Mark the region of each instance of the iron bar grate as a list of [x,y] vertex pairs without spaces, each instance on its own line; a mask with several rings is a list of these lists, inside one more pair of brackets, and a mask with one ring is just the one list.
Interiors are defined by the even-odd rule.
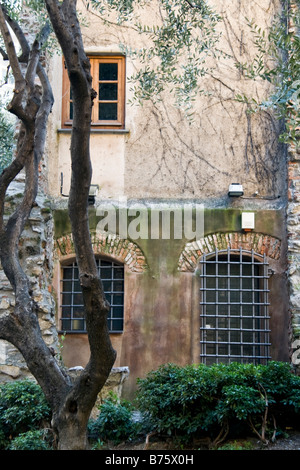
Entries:
[[253,252],[240,249],[236,250],[227,249],[204,255],[201,260],[201,310],[200,339],[201,349],[200,353],[201,361],[208,364],[217,363],[243,362],[266,363],[270,358],[268,295],[268,264],[265,256],[258,255]]
[[[79,281],[78,268],[76,262],[71,263],[73,264],[61,267],[63,272],[61,283],[61,327],[62,331],[71,332],[86,332],[86,327],[84,313],[83,299]],[[110,310],[107,318],[108,326],[110,332],[123,332],[124,310],[124,266],[114,262],[100,259],[96,259],[97,267],[99,275],[102,281],[104,291],[106,298],[110,305]]]

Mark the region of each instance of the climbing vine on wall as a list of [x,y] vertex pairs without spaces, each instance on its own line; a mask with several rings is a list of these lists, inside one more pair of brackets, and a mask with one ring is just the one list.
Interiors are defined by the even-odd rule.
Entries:
[[252,33],[253,41],[257,51],[255,58],[251,63],[237,62],[237,67],[245,76],[254,80],[260,79],[270,82],[273,86],[273,91],[267,99],[260,102],[251,97],[244,95],[237,95],[238,100],[247,104],[249,111],[255,112],[261,109],[267,110],[272,109],[277,117],[285,119],[285,127],[281,134],[281,141],[292,144],[297,148],[300,148],[299,140],[300,118],[300,7],[300,0],[281,0],[282,11],[274,18],[269,33],[262,29],[252,20],[248,19],[248,25]]

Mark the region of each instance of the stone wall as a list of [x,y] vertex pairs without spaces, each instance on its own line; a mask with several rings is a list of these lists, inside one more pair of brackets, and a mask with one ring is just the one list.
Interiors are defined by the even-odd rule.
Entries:
[[[104,386],[98,395],[97,399],[91,413],[91,418],[96,419],[99,414],[99,408],[105,399],[109,397],[110,393],[119,400],[121,399],[122,395],[123,384],[129,375],[129,367],[113,367],[107,380]],[[80,374],[84,367],[75,367],[69,369],[69,373],[75,378]]]
[[213,253],[216,249],[220,250],[229,248],[232,249],[239,249],[240,247],[244,250],[253,250],[258,254],[265,255],[274,259],[279,259],[281,251],[281,241],[275,237],[269,235],[253,232],[244,233],[235,232],[231,233],[220,233],[208,235],[199,240],[186,244],[180,256],[178,267],[179,271],[189,271],[194,272],[197,266],[199,260],[204,253]]
[[292,340],[300,340],[300,242],[299,238],[300,228],[300,151],[290,147],[288,167],[288,196],[287,219],[288,245],[288,268],[287,272],[289,281],[290,297],[290,304],[292,323]]
[[[147,269],[147,262],[144,255],[139,247],[133,242],[127,239],[121,239],[118,235],[105,232],[96,231],[96,232],[91,233],[92,246],[95,254],[99,254],[99,253],[110,256],[119,261],[127,265],[132,272],[142,273],[143,271]],[[60,237],[55,240],[55,256],[58,260],[63,256],[74,255],[75,251],[72,234],[67,234]]]
[[[19,254],[22,267],[28,276],[34,299],[38,307],[40,328],[47,346],[57,349],[58,343],[55,316],[55,303],[52,293],[53,222],[49,200],[43,194],[39,194],[19,242]],[[0,380],[20,378],[28,375],[27,367],[20,353],[10,344],[5,341],[0,341]],[[8,190],[5,206],[6,218],[15,210],[24,193],[24,175],[20,174],[11,184]],[[4,315],[15,307],[15,298],[9,282],[0,266],[0,315]]]
[[[288,247],[287,268],[287,273],[289,284],[289,304],[291,316],[291,354],[292,362],[300,373],[300,361],[299,357],[300,345],[300,241],[299,237],[300,231],[300,149],[298,140],[297,144],[294,142],[290,144],[288,155],[288,189],[287,220],[287,243]],[[296,25],[290,20],[289,25],[289,32],[293,35],[296,31]],[[291,2],[290,7],[294,9],[299,8],[295,3]],[[299,116],[299,103],[297,111]]]

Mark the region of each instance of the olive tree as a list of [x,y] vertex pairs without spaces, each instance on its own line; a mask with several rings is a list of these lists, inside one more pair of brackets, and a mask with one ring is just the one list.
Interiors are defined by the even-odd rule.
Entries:
[[[89,145],[92,107],[96,93],[93,89],[89,61],[86,55],[76,9],[76,0],[31,0],[28,7],[40,11],[46,8],[39,18],[41,27],[31,44],[22,28],[22,8],[27,2],[3,1],[0,5],[0,29],[3,42],[0,52],[10,65],[15,80],[13,96],[7,108],[20,122],[15,157],[0,175],[0,253],[1,265],[15,293],[15,307],[12,314],[6,313],[0,316],[0,338],[9,341],[22,353],[30,371],[40,385],[52,409],[52,426],[56,437],[58,449],[87,449],[87,423],[98,393],[104,385],[114,363],[116,354],[111,345],[106,319],[109,306],[105,298],[101,280],[98,276],[90,236],[88,218],[88,197],[92,173]],[[74,382],[44,342],[38,322],[38,308],[33,299],[27,274],[21,266],[18,254],[18,243],[38,192],[38,169],[45,147],[47,122],[53,103],[51,87],[41,58],[48,36],[52,30],[62,50],[70,82],[74,109],[70,149],[72,170],[71,185],[69,197],[69,213],[84,303],[87,333],[90,347],[90,360],[80,375]],[[144,99],[161,91],[165,82],[173,82],[181,100],[197,89],[204,73],[203,58],[213,52],[218,39],[215,29],[218,18],[203,0],[158,0],[162,17],[161,25],[146,31],[136,23],[141,33],[148,34],[152,44],[149,54],[160,59],[156,70],[148,68],[145,51],[138,51],[145,66],[136,78],[139,85],[138,99]],[[87,3],[87,8],[96,8],[103,14],[111,12],[117,16],[116,21],[131,19],[135,4],[142,8],[149,0],[100,1]],[[7,188],[22,169],[26,173],[24,194],[20,204],[7,221],[4,217],[4,205]],[[183,74],[177,73],[176,60],[186,60],[182,65]],[[16,39],[19,45],[19,54],[15,46]]]

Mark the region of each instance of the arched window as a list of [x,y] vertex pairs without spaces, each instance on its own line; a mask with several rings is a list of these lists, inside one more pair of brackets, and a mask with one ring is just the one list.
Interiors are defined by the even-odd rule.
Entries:
[[[61,331],[66,332],[86,332],[86,328],[84,314],[83,299],[79,281],[78,268],[76,262],[62,266],[61,295]],[[110,304],[110,309],[107,320],[109,331],[118,333],[123,331],[124,313],[124,265],[112,261],[101,259],[96,259],[98,272],[102,281],[105,294],[107,299]]]
[[204,255],[201,261],[201,323],[200,327],[201,333],[201,361],[207,364],[218,363],[242,362],[264,363],[268,362],[270,345],[269,339],[268,290],[268,264],[265,258],[248,251],[227,249],[219,251],[209,255]]

